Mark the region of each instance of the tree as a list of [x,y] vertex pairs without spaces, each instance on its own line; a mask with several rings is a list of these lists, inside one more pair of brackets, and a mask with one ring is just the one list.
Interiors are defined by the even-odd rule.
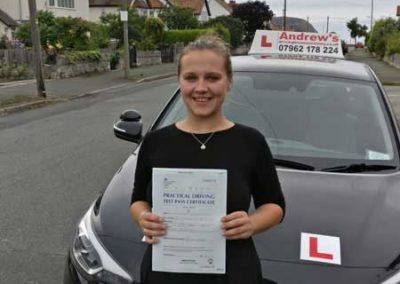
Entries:
[[369,35],[367,45],[370,51],[374,52],[382,58],[386,52],[390,53],[396,50],[395,44],[399,42],[396,38],[396,34],[400,33],[400,20],[395,20],[392,18],[387,18],[385,19],[381,19],[376,21]]
[[205,23],[205,27],[213,27],[219,24],[220,24],[229,30],[231,38],[231,46],[234,48],[238,47],[242,42],[243,39],[244,29],[243,23],[237,18],[235,18],[231,16],[220,16],[213,19],[211,19],[207,22]]
[[[146,17],[139,16],[135,8],[130,8],[128,11],[128,33],[130,42],[137,42],[141,41],[143,37],[143,33],[145,22]],[[111,13],[101,15],[100,20],[101,24],[104,26],[110,38],[119,39],[119,44],[123,43],[123,32],[122,23],[119,14]]]
[[265,22],[269,22],[273,17],[273,13],[270,9],[268,5],[263,2],[257,1],[250,1],[245,3],[239,4],[233,11],[232,16],[241,20],[244,26],[245,40],[247,42],[252,42],[256,29],[261,29],[264,25]]
[[347,27],[350,31],[350,35],[352,39],[353,37],[355,42],[356,42],[357,37],[366,37],[368,28],[366,25],[362,25],[358,23],[358,19],[357,18],[353,18],[353,19],[346,23]]
[[160,12],[159,16],[169,29],[194,29],[198,27],[199,23],[197,19],[194,15],[192,9],[171,6],[164,10]]
[[145,21],[144,32],[144,33],[155,45],[159,45],[162,41],[164,32],[164,24],[161,19],[160,19],[156,17],[147,17]]
[[[55,27],[56,18],[53,13],[54,12],[48,11],[42,11],[37,12],[38,25],[40,34],[40,41],[42,46],[45,47],[49,42],[51,43],[55,41],[57,37],[57,31]],[[31,24],[28,22],[20,25],[17,29],[16,33],[16,37],[21,41],[27,46],[32,46],[31,31]]]

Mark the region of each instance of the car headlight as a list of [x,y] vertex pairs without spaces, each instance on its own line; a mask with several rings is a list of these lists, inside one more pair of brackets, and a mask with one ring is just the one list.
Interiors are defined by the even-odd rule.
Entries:
[[72,261],[74,262],[75,266],[83,275],[87,280],[105,283],[114,283],[129,284],[133,282],[130,276],[110,255],[99,241],[93,229],[91,217],[91,214],[93,210],[93,205],[84,216],[79,224],[78,228],[74,237],[71,254],[72,254]]

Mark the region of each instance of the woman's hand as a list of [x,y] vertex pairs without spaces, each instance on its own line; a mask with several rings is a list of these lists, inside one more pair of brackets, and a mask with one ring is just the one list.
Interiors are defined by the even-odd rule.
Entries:
[[237,211],[225,216],[221,219],[222,223],[223,236],[230,240],[241,239],[246,239],[252,236],[255,232],[254,226],[247,212],[243,211]]
[[138,221],[139,225],[142,230],[145,237],[145,242],[149,244],[155,244],[159,242],[158,236],[162,236],[166,234],[166,225],[161,217],[148,211],[143,211],[139,216]]

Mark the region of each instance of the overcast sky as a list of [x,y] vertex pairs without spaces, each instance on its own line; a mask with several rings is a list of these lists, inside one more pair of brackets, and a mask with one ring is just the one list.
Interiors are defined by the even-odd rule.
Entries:
[[[288,17],[297,17],[305,19],[309,18],[310,23],[320,32],[326,32],[327,20],[327,16],[329,16],[329,32],[334,31],[340,35],[346,42],[350,42],[350,36],[345,23],[357,16],[360,24],[364,24],[370,27],[371,4],[371,0],[286,0],[287,9],[286,13]],[[373,0],[374,4],[373,15],[374,20],[390,17],[396,18],[396,7],[400,4],[400,0]],[[283,12],[284,0],[265,0],[264,2],[269,5],[276,16],[282,16]],[[247,0],[236,0],[237,3],[247,2]]]

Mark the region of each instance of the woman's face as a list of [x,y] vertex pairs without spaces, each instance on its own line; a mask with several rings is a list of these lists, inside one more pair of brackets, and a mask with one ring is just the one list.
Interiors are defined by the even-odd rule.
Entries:
[[209,50],[195,50],[189,52],[181,58],[181,71],[179,76],[179,80],[182,97],[187,107],[189,114],[196,117],[208,118],[222,114],[222,105],[225,97],[230,88],[231,81],[226,72],[225,67],[225,60],[221,55]]

